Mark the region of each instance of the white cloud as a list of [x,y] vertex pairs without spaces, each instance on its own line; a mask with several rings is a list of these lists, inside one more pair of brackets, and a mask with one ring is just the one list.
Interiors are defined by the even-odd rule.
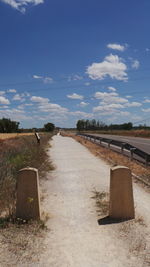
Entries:
[[2,96],[0,96],[0,104],[2,104],[6,105],[10,104],[10,101],[6,98]]
[[43,79],[44,83],[52,83],[53,81],[54,80],[50,77],[46,77]]
[[16,89],[8,89],[7,92],[10,93],[16,93],[17,92]]
[[108,89],[109,90],[113,92],[115,92],[117,89],[113,87],[109,86]]
[[142,106],[142,104],[138,102],[133,102],[129,103],[127,103],[126,102],[125,107],[137,107]]
[[144,103],[150,103],[150,99],[146,99],[145,98]]
[[0,91],[0,95],[4,95],[5,93],[5,91]]
[[118,115],[118,116],[122,115],[120,116],[129,116],[131,113],[127,111],[120,111]]
[[80,111],[74,111],[76,112],[71,112],[68,114],[82,118],[92,118],[93,116],[93,114],[92,113],[88,113]]
[[16,101],[20,101],[24,100],[21,95],[17,94],[15,94],[12,100]]
[[28,116],[24,114],[24,111],[16,109],[8,109],[4,110],[0,110],[0,117],[7,117],[13,120],[17,121],[21,121],[25,120],[29,121],[32,117],[30,116],[29,118]]
[[82,76],[75,74],[77,75],[74,75],[73,79],[76,80],[82,80],[84,78]]
[[48,103],[49,101],[49,99],[47,98],[45,98],[37,96],[33,96],[29,99],[33,102],[42,103]]
[[88,82],[86,82],[85,85],[88,86],[91,84]]
[[26,103],[26,104],[23,105],[25,106],[32,106],[34,105],[30,103]]
[[130,121],[135,122],[139,121],[143,119],[142,117],[134,114],[131,114],[131,118]]
[[68,81],[70,82],[71,81],[82,80],[84,78],[80,75],[76,74],[74,75],[72,75],[68,77]]
[[123,45],[117,44],[113,43],[115,44],[109,44],[108,43],[107,48],[120,51],[123,52],[127,47],[127,45]]
[[44,77],[37,75],[33,75],[32,77],[35,79],[42,79]]
[[138,69],[140,65],[139,61],[137,60],[133,60],[132,65],[131,65],[133,69]]
[[79,106],[81,107],[85,107],[90,104],[83,101],[81,102],[80,102]]
[[59,104],[51,103],[41,103],[39,106],[40,111],[45,112],[50,112],[52,114],[53,112],[55,117],[56,112],[57,114],[58,112],[61,117],[62,115],[67,113],[68,111],[68,109],[60,106]]
[[143,112],[150,112],[150,108],[146,108],[148,109],[142,109]]
[[105,92],[96,92],[94,96],[96,96],[94,97],[103,101],[102,104],[111,103],[109,104],[116,103],[128,103],[128,100],[125,98],[119,97],[118,93],[114,92],[109,93]]
[[117,94],[119,93],[113,92],[108,93],[106,92],[96,92],[94,96],[95,96],[96,99],[100,99],[101,101],[100,100],[99,106],[97,106],[93,108],[93,112],[102,112],[104,116],[105,115],[115,114],[115,113],[119,115],[122,111],[119,110],[121,109],[125,109],[131,107],[140,107],[142,104],[138,102],[129,102],[129,100],[123,97],[121,97]]
[[18,109],[23,109],[27,106],[28,107],[29,106],[33,106],[33,104],[29,103],[24,103],[26,104],[22,104],[18,106]]
[[99,63],[94,63],[90,66],[88,67],[86,72],[92,80],[101,80],[109,76],[113,79],[125,81],[128,79],[127,72],[126,74],[127,67],[123,61],[122,58],[118,57],[118,55],[116,55],[110,54],[110,55],[105,57],[104,61]]
[[5,108],[6,109],[10,108],[8,107],[10,106],[2,106],[3,110]]
[[26,8],[29,4],[36,5],[44,3],[44,0],[0,0],[3,2],[9,5],[13,8],[18,10],[19,11],[23,13],[25,13],[26,9]]
[[110,114],[115,112],[115,108],[116,109],[124,108],[124,106],[120,104],[111,104],[109,105],[108,105],[104,106],[106,105],[101,105],[93,108],[93,112],[97,112],[101,111],[104,112],[108,112]]
[[46,77],[37,75],[33,75],[32,78],[36,79],[40,79],[43,80],[44,83],[52,83],[53,81],[54,80],[50,77]]
[[[38,111],[43,112],[50,113],[52,117],[53,115],[55,118],[55,114],[57,114],[58,113],[61,117],[68,112],[68,109],[60,106],[59,104],[51,103],[50,103],[48,98],[45,98],[37,96],[33,96],[29,99],[33,102],[34,102],[38,104]],[[37,114],[37,111],[36,112]]]
[[26,92],[25,91],[25,96],[30,97],[30,93]]
[[68,98],[73,99],[78,99],[82,100],[84,97],[81,95],[79,95],[75,93],[71,94],[73,95],[67,95]]

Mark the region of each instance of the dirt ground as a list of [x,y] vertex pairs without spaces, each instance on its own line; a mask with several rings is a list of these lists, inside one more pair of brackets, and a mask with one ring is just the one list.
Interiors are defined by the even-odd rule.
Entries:
[[[1,263],[0,266],[27,266],[52,267],[122,267],[126,266],[131,267],[150,267],[150,214],[149,210],[150,204],[150,194],[137,184],[133,184],[134,192],[135,208],[136,216],[135,220],[118,223],[106,224],[99,224],[101,218],[98,214],[95,200],[93,197],[94,192],[109,192],[110,166],[100,159],[91,154],[88,149],[69,137],[54,136],[51,149],[49,151],[49,155],[55,166],[55,170],[49,173],[42,186],[45,196],[42,206],[42,209],[49,217],[47,224],[48,229],[44,235],[37,236],[32,243],[23,250],[25,255],[29,253],[35,256],[27,258],[22,256],[22,258],[16,257],[11,250],[7,251],[8,257],[4,249],[9,245],[1,241],[0,248]],[[12,259],[13,265],[5,260],[6,257]],[[20,248],[23,242],[20,241]],[[13,243],[13,237],[10,242]],[[18,250],[20,249],[18,244]]]

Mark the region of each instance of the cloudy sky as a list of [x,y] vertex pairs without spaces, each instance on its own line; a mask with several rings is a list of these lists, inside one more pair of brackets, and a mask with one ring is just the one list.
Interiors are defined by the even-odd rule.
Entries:
[[144,0],[100,0],[30,0],[0,0],[0,117],[7,117],[19,121],[22,127],[41,127],[47,122],[52,122],[61,127],[74,127],[78,119],[98,119],[108,124],[113,123],[122,123],[131,121],[136,125],[140,123],[150,125],[150,14],[150,0]]

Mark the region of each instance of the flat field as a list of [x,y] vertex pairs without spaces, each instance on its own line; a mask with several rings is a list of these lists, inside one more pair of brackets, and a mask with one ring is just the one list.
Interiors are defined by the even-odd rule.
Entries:
[[17,137],[30,135],[34,135],[34,133],[0,133],[0,139],[6,139],[13,138]]

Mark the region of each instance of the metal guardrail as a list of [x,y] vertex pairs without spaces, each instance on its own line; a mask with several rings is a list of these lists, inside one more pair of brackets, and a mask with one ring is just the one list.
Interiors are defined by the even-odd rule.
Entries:
[[99,144],[103,143],[107,143],[108,144],[108,148],[111,148],[111,145],[113,145],[120,148],[120,151],[123,155],[124,150],[127,150],[130,154],[130,158],[133,159],[135,155],[144,160],[145,164],[148,165],[149,165],[150,161],[150,154],[147,153],[132,145],[128,143],[125,143],[125,142],[112,139],[105,138],[98,136],[91,135],[87,134],[83,134],[79,133],[77,135],[81,136],[90,140],[96,143],[99,141]]

